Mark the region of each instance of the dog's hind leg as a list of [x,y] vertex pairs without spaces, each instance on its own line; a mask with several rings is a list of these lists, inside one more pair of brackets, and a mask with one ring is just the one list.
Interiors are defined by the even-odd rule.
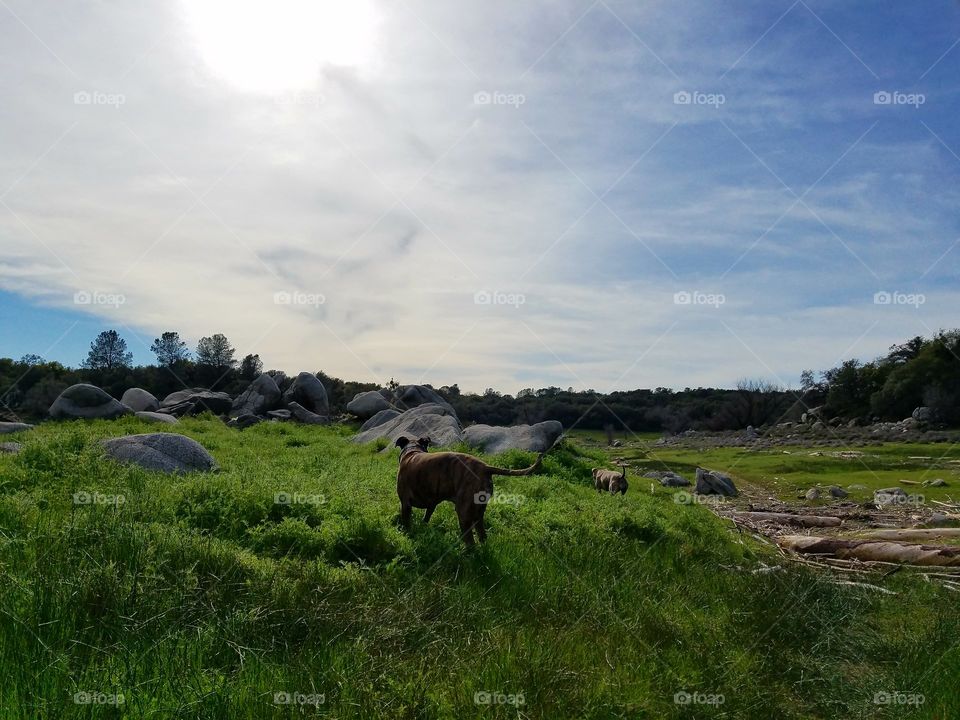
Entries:
[[425,512],[423,519],[424,524],[428,523],[433,513],[436,508],[435,504],[428,507]]
[[485,542],[486,538],[486,533],[483,514],[482,511],[479,517],[474,524],[477,532],[478,537],[481,543]]
[[473,518],[467,513],[459,514],[459,523],[463,540],[467,546],[471,546],[475,545],[473,536],[474,522]]
[[412,508],[411,503],[401,500],[401,505],[400,518],[401,524],[405,529],[409,530],[411,525]]

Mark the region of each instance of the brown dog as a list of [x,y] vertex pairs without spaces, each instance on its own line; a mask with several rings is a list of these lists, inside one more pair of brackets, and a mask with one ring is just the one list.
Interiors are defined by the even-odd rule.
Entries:
[[629,487],[626,478],[626,465],[621,465],[621,473],[611,470],[600,468],[593,468],[592,471],[595,487],[599,492],[609,492],[613,494],[619,492],[624,495]]
[[541,452],[533,466],[519,470],[503,469],[488,465],[478,458],[463,453],[451,452],[428,453],[429,438],[420,438],[415,444],[405,437],[399,437],[394,444],[401,448],[400,463],[397,476],[397,491],[401,506],[401,524],[409,529],[413,507],[425,509],[424,522],[428,522],[438,504],[444,501],[453,501],[458,516],[462,537],[467,545],[474,545],[473,532],[475,528],[481,542],[485,541],[484,515],[487,503],[493,493],[492,477],[496,475],[515,476],[531,475],[540,469],[543,456]]

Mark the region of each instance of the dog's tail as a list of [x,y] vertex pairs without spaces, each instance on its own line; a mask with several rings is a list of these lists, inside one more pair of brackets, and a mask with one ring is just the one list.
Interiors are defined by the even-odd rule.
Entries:
[[539,452],[537,459],[534,464],[527,468],[521,469],[505,469],[487,465],[487,472],[491,475],[516,476],[525,476],[534,474],[541,469],[544,454]]

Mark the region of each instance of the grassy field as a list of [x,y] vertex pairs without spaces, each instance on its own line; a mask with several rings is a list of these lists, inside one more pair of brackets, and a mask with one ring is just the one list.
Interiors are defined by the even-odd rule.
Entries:
[[[10,439],[24,443],[18,456],[0,455],[0,718],[287,718],[311,716],[338,718],[960,718],[960,614],[956,595],[905,571],[882,580],[895,596],[835,583],[832,575],[784,561],[768,547],[736,533],[702,506],[675,504],[670,494],[635,480],[627,496],[599,496],[589,484],[589,468],[603,460],[603,452],[567,444],[548,454],[541,476],[498,479],[497,500],[487,511],[490,540],[471,552],[461,547],[452,505],[441,505],[428,527],[415,520],[410,536],[397,529],[396,451],[351,444],[348,429],[263,423],[240,433],[209,417],[184,420],[176,429],[205,445],[223,468],[218,474],[169,477],[103,459],[99,439],[158,428],[135,421],[49,423]],[[758,483],[784,476],[789,487],[809,480],[847,485],[849,461],[807,456],[748,457],[664,449],[645,458],[683,471],[700,462]],[[882,456],[890,463],[932,453],[905,446]],[[514,467],[526,466],[533,456],[513,451],[495,459]],[[75,504],[74,493],[89,493],[101,503]],[[784,564],[780,572],[753,572],[762,564]],[[901,466],[890,473],[922,473],[924,468]]]

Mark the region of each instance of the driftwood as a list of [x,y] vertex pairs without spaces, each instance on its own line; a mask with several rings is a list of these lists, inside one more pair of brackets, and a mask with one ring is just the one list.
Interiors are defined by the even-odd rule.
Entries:
[[868,531],[864,536],[871,539],[894,540],[920,540],[942,538],[960,538],[960,528],[908,528],[892,530],[885,529]]
[[825,538],[813,536],[783,536],[777,540],[781,547],[802,554],[827,555],[843,558],[851,558],[867,561],[884,561],[926,566],[960,566],[960,547],[921,545],[907,545],[884,541]]
[[772,512],[736,512],[732,515],[736,519],[759,521],[767,521],[785,523],[805,527],[836,527],[842,525],[842,520],[836,517],[826,516],[800,515]]

